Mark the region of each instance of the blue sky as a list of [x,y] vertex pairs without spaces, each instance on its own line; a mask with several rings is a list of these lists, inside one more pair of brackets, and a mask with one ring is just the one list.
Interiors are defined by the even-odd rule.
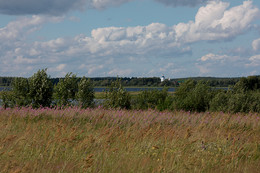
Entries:
[[28,77],[40,69],[48,68],[48,73],[53,77],[63,77],[67,72],[72,72],[78,76],[97,77],[115,76],[128,77],[151,77],[164,75],[168,78],[199,76],[232,77],[255,75],[260,75],[260,1],[256,0],[124,0],[21,0],[0,0],[0,76],[19,76]]

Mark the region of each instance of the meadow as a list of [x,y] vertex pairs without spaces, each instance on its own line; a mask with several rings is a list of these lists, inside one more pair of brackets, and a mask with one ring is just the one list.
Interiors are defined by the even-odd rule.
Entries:
[[205,112],[201,113],[180,111],[167,111],[161,112],[154,110],[128,110],[96,108],[92,109],[82,109],[78,107],[52,108],[45,108],[33,109],[28,107],[0,109],[0,164],[1,172],[107,172],[223,172],[246,172],[250,173],[259,172],[260,166],[260,113],[233,114],[218,112]]

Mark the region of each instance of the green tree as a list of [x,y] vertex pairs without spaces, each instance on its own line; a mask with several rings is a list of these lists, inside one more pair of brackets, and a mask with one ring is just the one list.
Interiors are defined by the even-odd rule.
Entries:
[[231,94],[230,92],[226,92],[222,90],[219,90],[215,95],[211,101],[210,102],[210,111],[216,112],[223,111],[221,112],[226,112],[228,109],[229,97],[230,99]]
[[61,106],[70,105],[74,100],[75,102],[76,97],[77,89],[78,91],[78,86],[77,82],[78,80],[75,74],[69,73],[67,73],[64,79],[60,79],[60,80],[54,88],[54,96],[56,100],[58,105]]
[[259,93],[260,85],[260,78],[255,76],[250,76],[246,78],[244,77],[239,80],[231,91],[230,90],[231,93],[228,100],[228,107],[227,111],[230,112],[234,113],[241,112],[259,112],[260,102],[260,97]]
[[93,84],[90,79],[86,79],[84,76],[80,81],[78,85],[77,99],[82,108],[92,107],[94,104],[94,93]]
[[51,81],[49,76],[47,74],[47,69],[44,69],[40,70],[31,77],[29,79],[29,85],[30,89],[29,90],[29,96],[32,102],[32,106],[36,108],[40,107],[41,106],[45,107],[49,107],[52,101],[53,89],[53,85]]
[[14,95],[12,91],[4,91],[6,90],[0,92],[0,97],[2,100],[2,106],[5,110],[7,107],[11,107],[15,106],[15,102]]
[[246,78],[245,77],[241,78],[235,85],[234,88],[234,92],[243,92],[250,91],[255,90],[253,91],[260,89],[260,78],[255,76],[250,76]]
[[210,103],[210,110],[213,111],[219,111],[235,113],[240,112],[248,113],[249,112],[260,112],[260,90],[259,92],[260,86],[260,81],[259,77],[254,76],[250,76],[246,78],[245,77],[241,78],[240,79],[231,90],[230,90],[226,92],[221,92],[217,93]]
[[253,92],[252,91],[251,96],[250,111],[252,112],[256,112],[260,113],[260,91],[255,91],[257,92]]
[[172,103],[172,98],[169,96],[167,87],[164,87],[163,91],[162,89],[161,91],[156,89],[152,90],[145,90],[141,91],[141,93],[137,95],[137,97],[135,100],[135,108],[138,109],[147,109],[151,108],[152,109],[156,108],[159,110],[171,109],[170,108],[170,107]]
[[250,110],[251,99],[251,95],[250,93],[242,92],[240,93],[233,93],[230,95],[227,105],[228,103],[228,107],[227,111],[232,113],[243,112],[249,112]]
[[177,90],[175,94],[174,101],[174,108],[178,110],[192,111],[196,111],[201,112],[205,111],[209,109],[209,104],[212,97],[212,92],[210,86],[206,83],[202,81],[200,81],[197,83],[193,80],[188,80],[181,84],[180,86]]
[[187,110],[191,110],[192,102],[192,101],[188,99],[188,97],[195,87],[196,86],[196,82],[193,80],[190,79],[181,84],[179,88],[178,87],[175,93],[174,100],[174,108],[178,110],[182,110],[180,109]]
[[30,104],[31,102],[29,92],[30,92],[29,83],[28,79],[24,78],[15,78],[12,83],[12,86],[13,96],[14,97],[10,98],[14,100],[11,102],[14,102],[16,106],[26,106]]
[[121,81],[117,79],[117,80],[111,83],[109,90],[106,91],[106,97],[105,106],[108,107],[114,108],[129,109],[131,108],[131,98],[128,92],[122,87],[121,82]]

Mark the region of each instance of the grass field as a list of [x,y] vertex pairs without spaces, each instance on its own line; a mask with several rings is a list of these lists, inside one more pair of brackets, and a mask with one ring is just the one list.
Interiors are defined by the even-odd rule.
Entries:
[[259,172],[260,168],[260,114],[235,114],[213,113],[168,112],[158,112],[154,110],[141,111],[109,110],[98,108],[85,110],[75,107],[60,110],[45,108],[35,110],[28,108],[0,109],[0,164],[1,172],[107,172],[202,172],[246,172],[250,173]]

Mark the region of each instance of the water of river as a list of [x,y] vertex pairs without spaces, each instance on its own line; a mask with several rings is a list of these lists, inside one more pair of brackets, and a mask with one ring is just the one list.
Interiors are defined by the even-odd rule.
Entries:
[[[144,90],[151,90],[156,89],[161,90],[164,89],[160,87],[156,88],[148,88],[150,87],[145,88],[141,88],[135,87],[137,88],[133,87],[134,88],[130,87],[132,88],[125,88],[127,91],[132,92],[136,92]],[[106,90],[106,88],[104,87],[102,88],[94,88],[94,91],[97,92],[102,92]],[[0,91],[6,90],[10,90],[10,88],[2,87],[0,87]],[[168,92],[169,91],[170,92],[174,92],[175,90],[175,88],[169,88]]]
[[[125,87],[126,91],[131,92],[136,92],[144,90],[161,90],[164,89],[160,87],[156,88],[148,88],[150,87],[145,88],[141,88],[135,87],[137,88],[134,87],[132,88],[126,88]],[[94,91],[97,92],[102,92],[106,90],[106,88],[94,88]],[[175,90],[175,88],[169,88],[168,92],[169,91],[170,92],[174,92]]]
[[[161,90],[164,88],[160,87],[156,88],[152,88],[146,87],[148,88],[141,88],[135,87],[127,88],[128,87],[124,88],[127,90],[125,91],[132,92],[136,92],[144,90]],[[101,88],[94,88],[94,91],[97,92],[103,92],[108,88],[103,87]],[[0,91],[7,90],[11,90],[10,88],[2,87],[0,87]],[[171,92],[175,92],[176,90],[176,88],[169,88],[168,91]],[[217,89],[221,89],[228,90],[228,88],[215,88]]]

